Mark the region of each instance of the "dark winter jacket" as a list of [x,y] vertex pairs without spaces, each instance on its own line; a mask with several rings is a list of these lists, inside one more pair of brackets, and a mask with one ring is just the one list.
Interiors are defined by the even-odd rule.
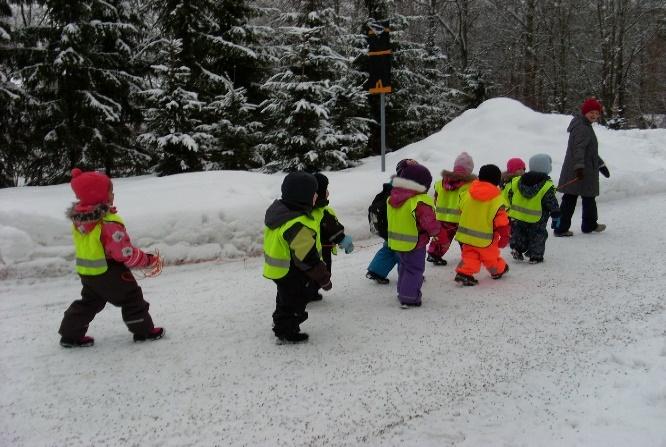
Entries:
[[[305,272],[307,276],[316,281],[319,285],[324,286],[330,282],[330,274],[327,269],[326,265],[321,259],[320,255],[317,250],[316,243],[317,234],[309,228],[298,222],[296,222],[284,233],[284,237],[289,245],[291,253],[291,266]],[[290,205],[280,200],[275,200],[266,211],[264,224],[271,229],[276,229],[288,221],[305,214],[307,214],[312,210],[306,210],[301,207]]]
[[[567,130],[570,134],[569,136],[567,149],[558,184],[558,189],[564,193],[586,197],[595,197],[599,195],[599,168],[604,164],[598,153],[598,142],[590,121],[582,115],[577,115],[572,120]],[[584,169],[584,178],[562,187],[576,178],[576,171],[579,167]]]
[[[529,199],[537,195],[547,180],[551,178],[546,174],[538,172],[529,172],[520,177],[518,184],[518,189],[523,196]],[[542,216],[536,224],[542,224],[547,221],[550,216],[556,218],[560,216],[559,204],[555,194],[555,188],[553,187],[546,192],[541,201],[542,212]],[[513,190],[509,188],[509,203],[512,203],[513,197]]]
[[331,214],[326,210],[324,210],[321,222],[320,229],[321,234],[320,235],[321,241],[323,245],[336,245],[345,238],[344,227],[335,216]]

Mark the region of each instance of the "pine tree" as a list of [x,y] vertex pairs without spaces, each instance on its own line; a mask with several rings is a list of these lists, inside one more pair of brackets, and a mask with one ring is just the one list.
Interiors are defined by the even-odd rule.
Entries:
[[449,86],[450,69],[446,55],[438,47],[430,47],[411,38],[407,31],[412,20],[421,19],[398,15],[392,21],[392,40],[394,47],[393,79],[394,93],[389,95],[387,109],[392,145],[400,147],[421,139],[439,130],[462,111],[465,98],[463,93]]
[[[20,105],[24,96],[19,86],[11,82],[9,64],[3,62],[0,66],[0,187],[16,186],[17,181],[18,165],[25,154],[24,150],[20,143],[14,144],[16,124],[20,115]],[[3,0],[0,3],[0,60],[9,61],[11,38],[11,32],[9,20],[12,12],[10,6],[7,1]]]
[[366,142],[364,135],[367,130],[367,120],[356,118],[345,108],[349,104],[358,104],[363,90],[349,70],[350,61],[338,51],[346,30],[339,26],[341,19],[332,8],[322,8],[319,1],[309,1],[301,12],[281,14],[278,33],[283,39],[280,48],[282,53],[277,71],[263,86],[269,98],[259,105],[267,121],[266,144],[260,146],[267,161],[266,171],[338,169],[352,165],[350,158],[357,155]]
[[[154,66],[158,87],[142,93],[147,105],[147,131],[139,139],[151,152],[156,162],[156,171],[161,175],[209,169],[228,169],[256,167],[258,162],[254,147],[260,125],[252,120],[252,106],[247,103],[247,89],[241,85],[248,83],[256,91],[251,81],[260,71],[256,69],[258,58],[255,52],[245,44],[252,40],[253,33],[246,23],[252,10],[239,0],[216,1],[212,0],[172,0],[155,3],[160,16],[159,27],[166,37],[159,42],[162,47],[163,63]],[[233,84],[237,77],[239,86]]]
[[46,25],[29,27],[22,31],[20,58],[23,68],[21,72],[25,88],[38,103],[40,109],[32,114],[36,131],[34,145],[38,147],[31,169],[35,183],[54,183],[68,179],[69,170],[75,166],[98,169],[102,168],[110,175],[135,172],[147,158],[133,146],[133,128],[141,119],[130,100],[131,92],[139,88],[142,81],[136,74],[134,55],[140,21],[133,13],[129,3],[123,0],[81,1],[46,0],[45,5],[48,12]]

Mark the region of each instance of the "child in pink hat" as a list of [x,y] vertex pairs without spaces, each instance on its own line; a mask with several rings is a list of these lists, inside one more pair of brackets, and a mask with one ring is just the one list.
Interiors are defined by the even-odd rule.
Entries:
[[500,188],[501,189],[507,203],[509,203],[508,198],[508,190],[513,178],[522,176],[526,170],[526,165],[524,161],[520,158],[512,158],[507,161],[506,171],[502,173]]
[[457,230],[460,217],[459,196],[467,190],[469,186],[476,178],[472,173],[474,166],[472,157],[466,152],[461,152],[454,161],[453,171],[443,170],[441,174],[443,179],[435,184],[435,197],[436,217],[442,228],[437,236],[429,244],[427,261],[440,266],[448,264],[443,258],[448,250]]
[[147,254],[132,245],[121,217],[116,213],[112,182],[105,174],[97,172],[83,172],[76,167],[72,172],[71,186],[78,200],[66,213],[72,224],[72,234],[75,246],[76,268],[82,283],[81,299],[73,302],[65,312],[59,331],[61,336],[60,345],[67,348],[93,346],[94,338],[86,335],[89,324],[105,306],[107,302],[121,308],[123,320],[136,341],[155,340],[163,336],[164,328],[155,327],[148,311],[150,305],[143,298],[142,291],[129,269],[161,267],[161,257],[151,254]]

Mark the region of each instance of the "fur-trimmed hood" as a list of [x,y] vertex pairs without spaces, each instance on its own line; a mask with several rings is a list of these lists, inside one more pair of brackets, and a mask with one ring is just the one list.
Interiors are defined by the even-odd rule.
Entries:
[[459,188],[463,185],[471,182],[477,179],[476,175],[470,173],[470,174],[461,173],[447,170],[442,170],[441,174],[442,178],[442,185],[446,190],[451,191],[455,190]]
[[115,213],[116,211],[115,207],[110,206],[107,204],[99,204],[91,206],[82,206],[79,202],[75,202],[66,211],[66,217],[73,223],[77,230],[84,234],[89,233],[103,218],[107,213]]
[[407,200],[413,196],[427,192],[427,188],[424,186],[414,181],[400,177],[393,177],[391,193],[389,200],[389,204],[395,208],[399,207]]

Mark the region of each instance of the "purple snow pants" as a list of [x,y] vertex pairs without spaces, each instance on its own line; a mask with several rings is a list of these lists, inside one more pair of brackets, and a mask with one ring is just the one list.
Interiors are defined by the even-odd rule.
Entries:
[[401,304],[417,304],[421,303],[421,289],[424,277],[423,276],[425,269],[426,246],[413,249],[411,252],[399,252],[398,275],[398,281],[397,288],[398,298]]

